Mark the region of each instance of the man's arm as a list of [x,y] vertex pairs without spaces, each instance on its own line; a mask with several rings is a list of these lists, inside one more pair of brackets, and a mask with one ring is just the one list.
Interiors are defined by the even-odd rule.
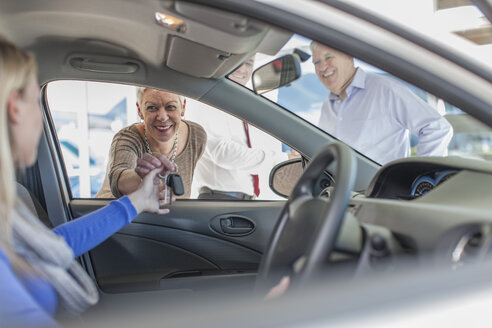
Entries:
[[220,137],[209,134],[208,138],[207,147],[216,165],[226,169],[238,169],[247,171],[253,174],[258,174],[266,167],[270,169],[275,164],[288,159],[288,154],[278,151],[262,149],[260,145],[259,147],[250,148],[246,145],[241,144],[229,138]]
[[419,136],[419,142],[417,145],[417,156],[447,156],[449,143],[453,135],[453,131],[452,127],[444,117],[440,116],[439,118],[433,119],[431,118],[419,131],[418,138]]
[[396,105],[397,116],[403,126],[407,127],[411,133],[415,135],[419,138],[419,142],[417,146],[417,156],[446,156],[448,152],[447,147],[453,135],[453,131],[452,127],[446,119],[438,113],[438,111],[426,103],[405,86],[401,86],[398,90]]
[[[195,121],[205,129],[207,134],[206,156],[210,158],[216,165],[225,169],[237,169],[246,171],[252,174],[257,174],[261,170],[260,166],[271,166],[288,158],[286,154],[279,151],[270,150],[262,148],[262,142],[255,137],[257,136],[252,136],[253,148],[249,148],[246,143],[244,128],[241,120],[219,110],[201,103],[189,102],[187,111],[188,119]],[[254,130],[250,125],[250,130]]]

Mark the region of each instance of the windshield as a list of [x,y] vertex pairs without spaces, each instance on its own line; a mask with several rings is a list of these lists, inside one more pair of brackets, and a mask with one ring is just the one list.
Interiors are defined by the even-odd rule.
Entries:
[[[297,115],[381,165],[400,158],[414,156],[463,156],[488,160],[492,153],[492,134],[490,128],[465,113],[460,109],[421,89],[397,78],[386,72],[336,50],[327,45],[313,43],[311,40],[295,34],[275,57],[256,54],[254,66],[259,67],[272,59],[287,53],[301,54],[301,77],[294,82],[262,95],[272,101]],[[464,43],[473,50],[469,53],[476,56],[478,61],[489,53],[491,37],[487,38],[483,33],[481,40],[470,30],[466,30],[462,21],[455,19],[456,26],[452,25],[451,13],[445,11],[451,9],[439,1],[418,1],[412,2],[420,12],[429,12],[428,18],[433,19],[441,31],[452,38],[460,39],[454,46],[460,46]],[[477,8],[465,6],[465,11],[473,13],[480,23],[476,28],[490,25]],[[376,6],[389,1],[368,1]],[[390,15],[391,10],[387,10],[378,14]]]
[[390,21],[431,39],[438,40],[445,43],[447,47],[461,50],[474,60],[479,61],[484,65],[492,67],[490,59],[492,54],[492,25],[482,11],[469,0],[403,0],[399,1],[385,0],[342,0],[351,5],[362,8],[376,16],[381,16]]

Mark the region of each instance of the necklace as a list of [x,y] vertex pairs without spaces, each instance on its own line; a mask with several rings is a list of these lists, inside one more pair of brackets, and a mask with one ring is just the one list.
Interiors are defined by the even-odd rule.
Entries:
[[[174,140],[173,146],[170,153],[171,155],[170,160],[173,164],[176,156],[178,141],[178,133],[176,132]],[[148,153],[151,154],[153,153],[150,147],[146,134],[146,130],[144,127],[144,136],[145,146]]]

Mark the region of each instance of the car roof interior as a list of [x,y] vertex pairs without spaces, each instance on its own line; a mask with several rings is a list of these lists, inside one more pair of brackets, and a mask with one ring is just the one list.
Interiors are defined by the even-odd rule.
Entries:
[[[218,79],[226,75],[246,59],[258,51],[272,56],[287,42],[291,34],[281,30],[272,28],[264,23],[238,15],[226,14],[220,10],[208,8],[197,4],[177,1],[141,1],[109,0],[102,3],[96,0],[80,1],[63,1],[63,6],[56,5],[57,1],[40,0],[35,2],[9,2],[0,4],[0,25],[6,36],[20,46],[35,51],[39,61],[50,68],[41,68],[41,80],[51,80],[50,74],[59,78],[90,77],[91,73],[110,74],[126,73],[144,82],[148,64],[163,69],[163,74],[168,69],[193,77]],[[155,16],[157,12],[172,16],[184,20],[186,34],[157,25]],[[27,19],[30,23],[25,28],[8,29]],[[73,52],[69,55],[64,51],[69,45]],[[38,44],[43,44],[45,49],[40,49]],[[93,14],[96,6],[98,15]],[[79,74],[71,70],[80,70]]]

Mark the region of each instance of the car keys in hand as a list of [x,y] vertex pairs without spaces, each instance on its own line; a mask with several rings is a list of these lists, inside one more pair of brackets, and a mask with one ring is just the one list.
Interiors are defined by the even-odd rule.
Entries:
[[173,194],[179,196],[184,194],[184,188],[182,180],[180,175],[176,173],[171,173],[167,172],[164,176],[163,178],[164,186],[164,199],[163,199],[165,204],[169,204],[171,202]]

